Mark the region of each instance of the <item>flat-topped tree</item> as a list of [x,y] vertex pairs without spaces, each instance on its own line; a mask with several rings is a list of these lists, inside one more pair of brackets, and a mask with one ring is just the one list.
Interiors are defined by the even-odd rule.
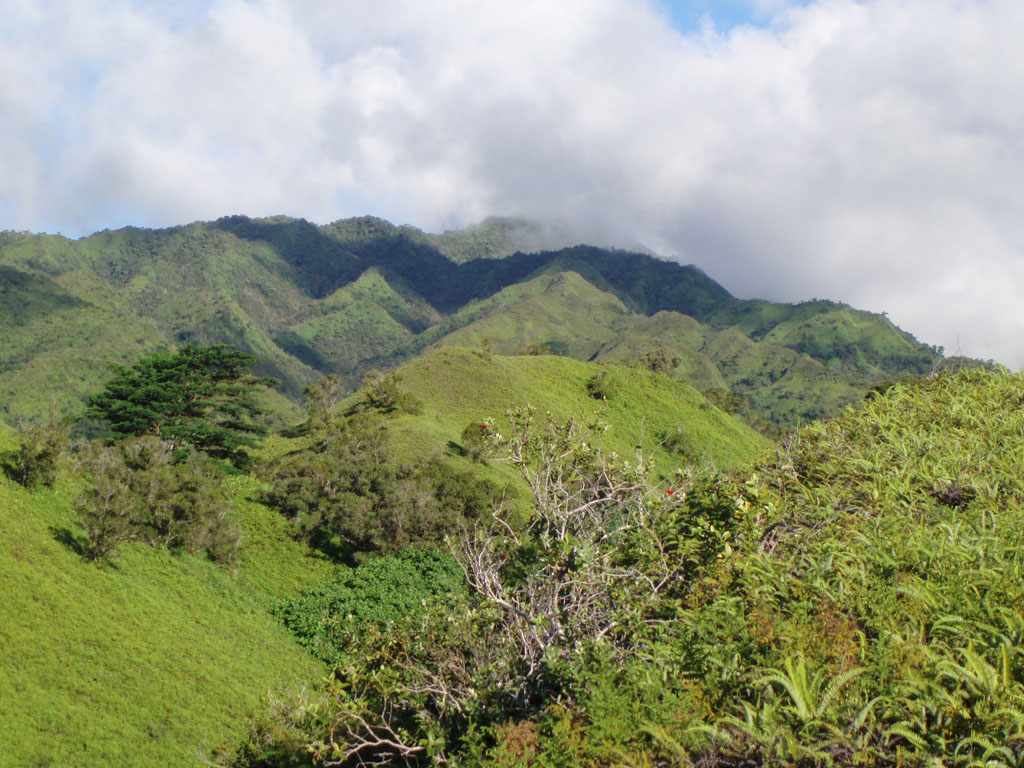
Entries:
[[257,359],[228,345],[217,345],[206,347],[188,345],[173,353],[157,353],[144,358],[131,367],[112,365],[115,375],[102,392],[90,398],[87,415],[106,421],[116,437],[156,435],[180,449],[192,448],[243,469],[252,463],[245,449],[255,445],[255,438],[265,434],[266,429],[251,420],[262,412],[253,399],[254,392],[261,386],[274,386],[276,380],[252,376],[250,369]]

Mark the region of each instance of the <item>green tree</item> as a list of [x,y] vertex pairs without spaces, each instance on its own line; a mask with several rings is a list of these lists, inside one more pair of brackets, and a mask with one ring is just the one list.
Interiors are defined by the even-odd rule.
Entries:
[[141,541],[152,546],[195,553],[203,552],[216,561],[231,561],[238,551],[239,532],[229,516],[230,501],[209,460],[191,452],[185,460],[175,461],[170,445],[151,435],[127,439],[110,448],[94,442],[85,447],[79,458],[80,467],[90,483],[74,502],[86,534],[89,555],[95,561],[111,558],[120,542]]
[[67,449],[69,442],[69,434],[67,422],[58,417],[53,409],[47,422],[35,425],[19,424],[17,430],[18,445],[16,449],[0,454],[0,468],[11,478],[26,488],[51,487],[56,479],[57,462]]
[[307,449],[287,455],[273,469],[264,500],[291,520],[297,533],[307,538],[313,546],[339,557],[360,559],[364,553],[391,553],[411,544],[436,544],[464,523],[480,516],[501,494],[500,488],[468,471],[438,459],[411,465],[397,463],[390,455],[385,421],[376,413],[358,413],[347,419],[333,422],[329,428],[321,431]]
[[304,388],[303,392],[307,405],[307,420],[306,424],[309,429],[320,429],[327,426],[330,422],[338,405],[343,399],[345,395],[345,386],[342,377],[337,374],[331,374]]
[[255,445],[255,438],[265,434],[265,428],[251,420],[262,412],[252,397],[258,387],[275,385],[274,379],[256,377],[248,371],[257,359],[226,344],[204,347],[188,345],[173,353],[155,353],[130,367],[112,365],[115,375],[102,392],[90,398],[87,415],[105,420],[116,437],[155,435],[167,442],[183,457],[183,449],[190,447],[240,468],[247,468],[252,462],[245,449]]

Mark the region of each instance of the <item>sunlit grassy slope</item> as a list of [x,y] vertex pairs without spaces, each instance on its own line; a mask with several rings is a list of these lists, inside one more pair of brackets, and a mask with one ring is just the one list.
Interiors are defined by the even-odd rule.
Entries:
[[[399,450],[422,457],[459,443],[463,429],[472,422],[494,417],[500,421],[508,407],[531,404],[541,416],[547,413],[560,420],[575,416],[586,419],[598,418],[610,425],[605,447],[627,457],[635,455],[637,447],[655,456],[657,467],[666,474],[683,463],[708,461],[720,467],[734,466],[753,459],[768,446],[766,440],[735,419],[712,406],[705,398],[683,382],[635,367],[589,363],[553,356],[485,356],[482,352],[456,347],[443,347],[430,351],[398,370],[399,386],[422,400],[421,413],[397,417],[394,429],[406,437],[395,442]],[[591,397],[587,383],[594,380],[605,399]],[[662,446],[668,437],[673,448]]]
[[[326,574],[326,566],[306,558],[302,549],[284,537],[280,518],[245,499],[252,489],[241,479],[235,481],[237,515],[246,532],[245,552],[236,566],[224,568],[193,556],[178,556],[141,546],[124,546],[112,566],[97,567],[74,552],[77,523],[69,503],[75,489],[65,482],[54,491],[30,493],[6,481],[0,481],[0,710],[0,766],[198,766],[200,754],[233,745],[246,730],[246,718],[265,706],[267,691],[299,685],[322,672],[265,611],[270,600],[315,582]],[[0,449],[7,436],[0,430]]]

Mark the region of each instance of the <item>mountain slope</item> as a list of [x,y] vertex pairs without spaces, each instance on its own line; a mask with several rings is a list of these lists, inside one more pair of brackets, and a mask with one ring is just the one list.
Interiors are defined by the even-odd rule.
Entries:
[[940,356],[881,317],[828,301],[790,305],[738,300],[700,270],[642,254],[579,245],[554,251],[507,252],[529,239],[530,226],[496,219],[466,231],[432,235],[366,216],[322,226],[284,217],[257,220],[232,217],[155,231],[128,228],[72,241],[59,236],[0,233],[0,326],[12,342],[0,355],[0,395],[9,414],[38,414],[45,408],[33,392],[48,391],[69,410],[104,379],[106,362],[135,359],[144,352],[190,342],[235,344],[261,358],[259,372],[280,378],[282,392],[294,398],[321,374],[336,373],[353,389],[368,369],[395,367],[435,343],[467,344],[487,337],[511,353],[532,345],[579,358],[629,359],[663,346],[680,361],[675,374],[701,387],[728,388],[750,400],[762,415],[784,425],[834,412],[879,380],[928,371]]
[[628,458],[635,456],[637,447],[654,457],[656,465],[665,475],[685,463],[709,461],[724,469],[751,461],[767,448],[768,442],[748,427],[711,405],[704,397],[683,382],[641,369],[582,362],[557,356],[487,356],[478,351],[451,346],[431,350],[396,371],[401,389],[415,394],[423,405],[419,414],[399,416],[393,421],[411,458],[422,457],[462,442],[462,432],[469,424],[492,418],[500,424],[508,407],[532,405],[541,417],[549,413],[556,420],[598,418],[612,427],[605,437],[607,447]]

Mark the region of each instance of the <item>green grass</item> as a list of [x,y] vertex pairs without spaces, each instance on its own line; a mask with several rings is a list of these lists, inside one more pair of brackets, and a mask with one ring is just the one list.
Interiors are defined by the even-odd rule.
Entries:
[[[686,462],[710,462],[723,468],[748,462],[765,450],[769,443],[744,425],[709,404],[699,393],[680,381],[641,369],[610,364],[602,365],[553,356],[485,356],[477,351],[456,347],[438,347],[399,369],[399,386],[423,401],[422,413],[397,417],[394,428],[405,437],[396,441],[396,449],[421,458],[443,450],[450,443],[458,444],[463,430],[470,422],[491,418],[501,419],[508,408],[528,404],[560,421],[573,416],[584,419],[599,418],[612,426],[605,438],[607,448],[627,457],[634,456],[638,445],[655,456],[658,469],[666,474]],[[599,374],[608,399],[599,401],[588,394],[588,382]],[[661,444],[669,434],[676,436],[680,451],[667,450]]]
[[[69,504],[74,485],[62,484],[54,491],[30,493],[8,482],[0,486],[0,666],[5,670],[0,685],[0,766],[143,766],[198,765],[200,752],[233,746],[246,731],[248,717],[265,708],[267,691],[298,686],[323,673],[266,611],[270,601],[321,580],[331,569],[305,557],[303,549],[285,538],[279,516],[245,499],[253,490],[250,480],[235,479],[236,512],[245,533],[243,556],[234,567],[219,567],[202,558],[175,555],[139,545],[123,546],[112,565],[100,567],[84,560],[72,548],[79,529]],[[9,437],[0,428],[0,446]]]

